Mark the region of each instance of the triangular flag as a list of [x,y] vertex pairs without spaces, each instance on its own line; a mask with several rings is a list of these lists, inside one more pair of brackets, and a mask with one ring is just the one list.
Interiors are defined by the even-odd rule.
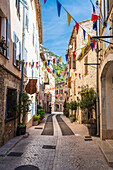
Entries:
[[71,15],[67,12],[68,24],[69,27],[70,25],[71,19]]
[[50,63],[50,60],[48,60],[48,67]]
[[42,71],[44,71],[44,67],[42,67]]
[[77,35],[79,30],[79,25],[76,21],[76,27]]
[[81,74],[79,74],[79,79],[81,79]]
[[89,34],[88,35],[88,45],[90,45],[90,38],[91,38]]
[[62,75],[64,76],[64,71],[62,71]]
[[47,69],[48,73],[50,70],[48,67]]
[[67,81],[67,85],[68,87],[68,83]]
[[78,81],[78,76],[77,79]]
[[94,14],[92,14],[91,21],[96,22],[99,16]]
[[34,67],[34,62],[32,62],[32,67]]
[[23,62],[23,68],[25,63],[26,62]]
[[45,65],[45,61],[43,61],[43,68]]
[[73,51],[73,57],[75,60],[75,55],[76,51]]
[[66,62],[68,59],[68,54],[66,54],[65,56],[66,58]]
[[93,30],[97,31],[97,21],[95,22],[93,22]]
[[83,29],[83,33],[84,39],[85,40],[86,31]]
[[75,73],[75,77],[77,77],[77,73]]
[[61,63],[61,57],[59,57],[59,63]]
[[47,0],[44,0],[44,4],[45,4]]
[[58,13],[58,17],[60,17],[61,9],[61,5],[59,1],[57,0],[57,7]]
[[84,78],[84,74],[82,74],[82,78]]
[[24,67],[26,67],[26,61],[24,64]]
[[53,75],[55,72],[55,70],[53,70]]
[[71,76],[73,76],[73,73],[71,71]]
[[93,38],[93,46],[95,50],[95,40]]
[[31,66],[31,62],[29,62],[29,68]]
[[67,72],[67,76],[69,76],[69,72]]
[[83,47],[82,49],[81,47],[82,55],[83,57],[84,55],[85,47]]
[[58,70],[57,72],[59,76],[60,71]]
[[90,45],[92,49],[93,52],[94,45],[93,47],[93,43],[90,43]]
[[53,65],[55,65],[55,57],[53,60]]
[[38,62],[36,62],[36,67],[38,67]]

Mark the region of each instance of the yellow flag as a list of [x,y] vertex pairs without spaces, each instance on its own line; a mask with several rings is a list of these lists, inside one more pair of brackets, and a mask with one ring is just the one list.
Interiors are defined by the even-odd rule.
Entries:
[[70,25],[71,19],[71,15],[67,12],[68,24],[69,27]]
[[45,61],[43,61],[43,68],[45,65]]
[[29,68],[31,66],[31,62],[29,62]]
[[67,85],[68,87],[68,83],[67,81]]
[[81,47],[82,55],[83,57],[84,55],[85,47],[83,47],[82,49]]
[[44,67],[42,67],[42,71],[44,71]]
[[61,86],[62,88],[62,85]]
[[90,38],[91,38],[89,34],[88,35],[88,45],[90,45]]
[[61,57],[59,57],[59,63],[61,63]]
[[78,76],[77,79],[78,81]]
[[26,61],[24,64],[24,67],[26,67]]
[[57,71],[58,75],[60,72],[61,71]]
[[73,73],[71,73],[71,76],[73,76]]

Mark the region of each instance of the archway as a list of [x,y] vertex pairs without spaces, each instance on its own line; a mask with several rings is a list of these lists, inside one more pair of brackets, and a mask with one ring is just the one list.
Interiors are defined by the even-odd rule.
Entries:
[[113,139],[113,58],[112,60],[113,56],[113,55],[109,55],[105,60],[103,64],[103,66],[101,70],[101,98],[100,102],[101,102],[100,108],[101,114],[101,128],[100,130],[101,134],[101,138],[104,139]]

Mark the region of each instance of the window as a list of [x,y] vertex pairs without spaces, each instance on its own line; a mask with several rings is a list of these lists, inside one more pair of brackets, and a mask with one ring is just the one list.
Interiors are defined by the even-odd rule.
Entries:
[[55,93],[58,94],[58,90],[56,90]]
[[[85,75],[89,74],[88,73],[88,65],[85,65]],[[88,56],[86,56],[86,58],[84,60],[85,64],[89,63],[88,62]]]
[[17,91],[16,90],[7,88],[7,92],[6,105],[6,120],[10,118],[14,118],[15,115],[16,117],[16,112],[17,98]]
[[20,14],[20,0],[16,0],[16,7],[19,14]]
[[102,12],[102,26],[104,26],[104,22],[105,22],[108,16],[109,12],[109,0],[102,0],[102,8],[101,6]]
[[20,59],[21,61],[21,43],[17,37],[15,32],[13,32],[13,65],[17,67],[18,69],[22,69],[21,68],[19,61]]
[[63,94],[63,90],[59,90],[59,93],[62,94]]

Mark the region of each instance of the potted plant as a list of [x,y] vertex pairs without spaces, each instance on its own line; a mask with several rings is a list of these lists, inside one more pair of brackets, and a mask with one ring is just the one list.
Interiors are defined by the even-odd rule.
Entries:
[[63,107],[64,107],[63,112],[63,113],[67,118],[69,115],[69,103],[65,103],[67,102],[65,100]]
[[78,105],[76,101],[71,101],[69,105],[69,107],[71,111],[75,111],[75,113],[70,115],[70,119],[71,123],[75,121],[73,120],[76,120],[76,113],[77,107]]
[[70,121],[72,124],[74,121],[73,114],[71,114],[69,115]]
[[37,126],[40,122],[40,115],[37,115],[37,112],[34,116],[33,121],[33,126]]
[[44,117],[45,113],[44,109],[41,108],[37,110],[38,114],[36,115],[40,115],[40,124],[42,121],[45,117],[45,115]]
[[31,104],[31,100],[29,100],[29,97],[27,93],[23,92],[24,93],[20,93],[19,98],[19,106],[18,104],[17,109],[19,116],[19,124],[17,128],[17,135],[24,134],[26,133],[26,117],[29,110],[29,105]]
[[91,134],[96,135],[96,121],[93,117],[93,111],[95,110],[96,102],[96,94],[93,88],[89,88],[88,86],[89,85],[85,86],[82,87],[80,92],[79,93],[81,96],[81,100],[79,101],[79,105],[81,109],[81,110],[85,112],[87,118],[85,122],[84,120],[84,122],[86,125],[89,131],[90,136],[91,135],[93,135]]

